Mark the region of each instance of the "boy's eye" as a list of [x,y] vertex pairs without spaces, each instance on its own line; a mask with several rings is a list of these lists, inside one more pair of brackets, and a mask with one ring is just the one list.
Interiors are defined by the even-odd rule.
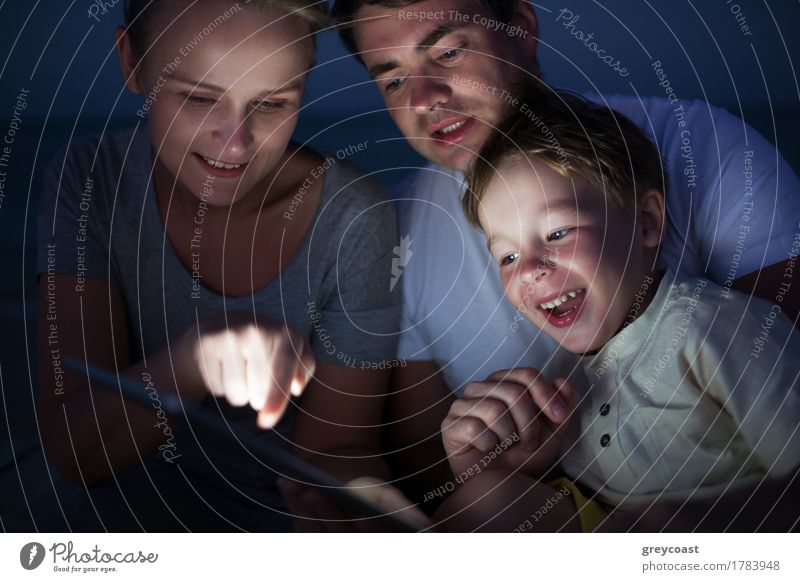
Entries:
[[517,260],[520,253],[514,252],[504,256],[500,260],[500,266],[507,266],[511,264]]
[[554,241],[562,239],[569,234],[572,230],[572,228],[565,228],[554,231],[548,235],[548,241]]

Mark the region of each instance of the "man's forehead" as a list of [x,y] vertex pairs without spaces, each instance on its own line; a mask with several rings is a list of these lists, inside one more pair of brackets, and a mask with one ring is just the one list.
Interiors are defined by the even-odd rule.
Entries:
[[363,61],[372,69],[375,64],[382,72],[390,64],[396,64],[401,54],[435,45],[438,40],[452,32],[478,26],[475,22],[486,19],[485,12],[476,0],[437,0],[415,3],[400,7],[388,7],[380,5],[366,5],[359,10],[354,20],[354,36]]
[[[389,7],[381,5],[365,5],[354,15],[353,24],[356,38],[364,38],[363,33],[377,24],[382,30],[382,38],[386,38],[384,27],[391,26],[391,32],[412,38],[408,44],[418,44],[425,36],[438,27],[449,26],[460,28],[470,25],[475,25],[476,21],[481,21],[480,16],[485,16],[487,10],[474,0],[434,0],[415,3],[397,7]],[[376,50],[380,47],[370,47]]]
[[397,19],[422,20],[434,13],[443,13],[447,17],[457,17],[461,14],[472,16],[477,13],[485,12],[485,7],[478,0],[423,0],[418,2],[411,2],[403,5],[391,6],[380,4],[364,4],[354,16],[356,20],[362,16],[379,14],[396,17]]

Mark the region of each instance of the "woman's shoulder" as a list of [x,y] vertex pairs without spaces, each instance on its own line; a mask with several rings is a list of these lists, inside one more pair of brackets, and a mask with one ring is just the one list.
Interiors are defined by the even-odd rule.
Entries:
[[384,202],[390,199],[389,191],[375,172],[371,172],[344,156],[334,153],[325,153],[321,154],[327,177],[324,188],[335,195],[346,196],[348,202],[354,205],[361,204],[372,204]]
[[121,174],[136,176],[147,175],[142,166],[149,163],[149,140],[146,131],[140,126],[117,130],[98,135],[85,136],[74,140],[62,147],[49,163],[45,175],[45,187],[55,182],[66,187],[71,181],[81,186],[90,180],[95,183],[111,182],[115,191],[117,184],[124,185],[128,183]]

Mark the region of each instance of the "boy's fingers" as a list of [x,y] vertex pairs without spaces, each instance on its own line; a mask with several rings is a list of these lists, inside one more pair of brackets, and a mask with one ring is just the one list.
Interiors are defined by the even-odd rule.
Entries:
[[573,410],[578,407],[581,398],[577,391],[573,388],[567,379],[563,378],[556,378],[555,384],[560,394],[570,409]]
[[536,405],[542,410],[549,420],[559,425],[566,420],[570,412],[570,408],[559,393],[554,385],[547,382],[543,378],[539,378],[528,387]]
[[515,368],[513,369],[500,370],[493,373],[487,377],[487,382],[514,382],[526,387],[536,380],[540,375],[540,370],[533,368]]
[[469,416],[463,417],[454,417],[448,416],[443,423],[443,437],[446,447],[456,455],[467,454],[472,447],[483,453],[493,450],[498,442],[497,435],[489,429],[481,419]]
[[469,399],[459,399],[452,404],[450,414],[456,417],[473,417],[481,420],[484,425],[500,440],[504,440],[515,432],[516,428],[507,408],[504,402],[491,398],[484,398],[479,400]]
[[[523,446],[530,450],[537,448],[538,432],[535,427],[538,422],[539,411],[534,402],[526,386],[515,381],[506,382],[492,381],[471,383],[464,394],[474,399],[481,398],[487,400],[491,398],[501,401],[505,405],[514,425],[513,431],[519,438]],[[512,435],[509,431],[502,434],[497,432],[501,440]],[[488,378],[499,378],[505,373],[497,372]]]

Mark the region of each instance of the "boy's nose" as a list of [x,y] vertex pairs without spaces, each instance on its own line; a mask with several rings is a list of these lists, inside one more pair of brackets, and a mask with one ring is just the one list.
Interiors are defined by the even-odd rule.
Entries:
[[546,277],[555,269],[556,265],[552,258],[548,256],[542,257],[534,257],[524,262],[521,268],[520,275],[522,282],[527,284],[539,282]]

